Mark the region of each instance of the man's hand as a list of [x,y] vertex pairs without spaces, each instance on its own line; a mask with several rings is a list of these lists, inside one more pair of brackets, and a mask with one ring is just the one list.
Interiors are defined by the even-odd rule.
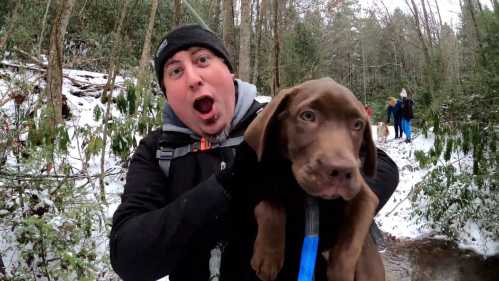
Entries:
[[243,142],[236,148],[234,160],[227,164],[226,168],[217,172],[216,177],[217,181],[221,184],[229,195],[234,191],[234,188],[242,183],[245,183],[253,177],[257,176],[257,168],[259,164],[257,160],[256,153],[246,142]]

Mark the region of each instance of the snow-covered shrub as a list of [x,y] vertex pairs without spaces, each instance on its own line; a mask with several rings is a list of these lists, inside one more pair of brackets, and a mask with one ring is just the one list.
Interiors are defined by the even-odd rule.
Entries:
[[499,236],[499,177],[499,154],[496,148],[498,127],[492,122],[484,123],[470,121],[460,127],[454,127],[454,123],[441,123],[438,115],[434,115],[433,130],[435,134],[435,143],[427,153],[418,150],[415,155],[421,166],[431,168],[424,180],[417,184],[416,191],[411,199],[415,207],[415,213],[418,217],[427,220],[436,231],[454,239],[462,238],[463,229],[469,228],[470,223],[475,225],[480,237],[489,240],[496,240]]
[[[102,274],[108,274],[111,270],[106,248],[110,220],[105,216],[102,202],[96,197],[95,186],[96,176],[88,172],[90,155],[85,158],[87,145],[84,131],[88,130],[88,135],[93,135],[90,127],[73,127],[68,123],[50,127],[46,106],[40,101],[42,84],[36,83],[29,74],[5,72],[8,79],[0,80],[0,100],[6,101],[0,108],[0,195],[0,257],[5,267],[5,276],[0,275],[1,280],[97,280]],[[76,153],[83,157],[76,158]]]

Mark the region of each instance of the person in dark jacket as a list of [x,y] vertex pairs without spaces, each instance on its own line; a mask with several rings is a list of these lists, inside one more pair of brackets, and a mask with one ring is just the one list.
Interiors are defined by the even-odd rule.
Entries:
[[406,137],[405,143],[411,143],[412,133],[411,121],[414,117],[413,110],[414,102],[407,95],[407,91],[403,88],[400,94],[402,100],[401,103],[401,110],[402,124],[402,128]]
[[[243,132],[263,105],[256,101],[256,86],[234,78],[232,63],[222,42],[211,32],[198,25],[185,25],[172,30],[161,42],[154,57],[156,74],[167,102],[164,108],[164,128],[152,132],[141,141],[130,162],[121,203],[114,214],[110,240],[110,257],[113,268],[123,280],[156,280],[168,275],[170,281],[234,280],[258,280],[251,268],[249,258],[234,251],[224,251],[234,227],[230,222],[231,206],[235,205],[234,192],[246,187],[248,182],[265,184],[267,168],[257,163],[254,151],[242,141]],[[398,168],[386,154],[378,150],[378,176],[374,179],[365,179],[380,199],[380,207],[386,202],[398,184]],[[251,247],[254,237],[248,239],[247,245]],[[273,180],[280,179],[273,174]]]
[[401,101],[393,97],[389,97],[388,100],[387,113],[387,117],[386,124],[390,123],[390,120],[393,115],[393,121],[395,132],[395,139],[402,138],[402,134],[403,132],[401,122],[401,114],[402,116],[401,109]]

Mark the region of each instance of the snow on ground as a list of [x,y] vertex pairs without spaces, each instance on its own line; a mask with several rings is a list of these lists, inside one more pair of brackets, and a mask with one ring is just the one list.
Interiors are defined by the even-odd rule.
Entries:
[[[413,135],[413,139],[412,143],[406,143],[402,140],[398,139],[394,139],[394,130],[393,126],[389,126],[390,135],[387,141],[383,143],[377,142],[377,137],[376,126],[372,126],[373,138],[376,141],[376,145],[385,151],[396,163],[399,168],[399,173],[400,181],[396,190],[390,199],[377,215],[375,219],[380,229],[396,238],[415,240],[425,238],[446,239],[448,238],[438,233],[430,227],[428,222],[423,219],[418,220],[412,215],[413,207],[409,198],[416,184],[420,182],[431,169],[420,169],[413,153],[418,150],[427,152],[432,147],[434,140],[433,135],[429,135],[427,139],[422,135],[417,133]],[[458,247],[462,249],[470,249],[483,256],[491,256],[499,254],[499,242],[486,237],[473,221],[468,221],[458,238]]]
[[[380,229],[396,237],[415,239],[424,237],[432,231],[421,222],[419,224],[411,214],[412,208],[411,202],[408,197],[411,191],[417,183],[421,181],[428,171],[419,169],[414,156],[414,150],[422,150],[426,151],[431,148],[434,140],[430,138],[427,139],[420,135],[416,136],[411,143],[405,143],[403,139],[394,139],[394,130],[393,126],[389,126],[390,135],[385,143],[380,143],[376,141],[376,145],[386,152],[396,163],[399,168],[399,185],[390,199],[376,217]],[[376,126],[373,126],[373,139],[377,140]]]

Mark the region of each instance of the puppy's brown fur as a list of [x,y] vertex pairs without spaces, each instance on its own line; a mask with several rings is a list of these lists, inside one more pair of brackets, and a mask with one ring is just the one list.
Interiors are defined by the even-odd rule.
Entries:
[[[375,171],[376,155],[368,117],[362,105],[348,89],[328,77],[317,80],[312,80],[280,92],[250,125],[245,134],[245,140],[256,152],[260,161],[265,153],[272,153],[265,150],[271,130],[278,130],[281,155],[291,161],[293,174],[302,189],[310,195],[326,199],[342,198],[348,202],[345,212],[347,225],[342,226],[336,243],[329,251],[328,280],[367,280],[362,277],[369,276],[369,280],[384,280],[384,271],[381,259],[370,239],[366,237],[379,200],[364,181],[361,171],[366,175],[373,175]],[[286,211],[279,204],[263,201],[254,208],[258,229],[251,265],[261,280],[274,280],[284,264]]]

